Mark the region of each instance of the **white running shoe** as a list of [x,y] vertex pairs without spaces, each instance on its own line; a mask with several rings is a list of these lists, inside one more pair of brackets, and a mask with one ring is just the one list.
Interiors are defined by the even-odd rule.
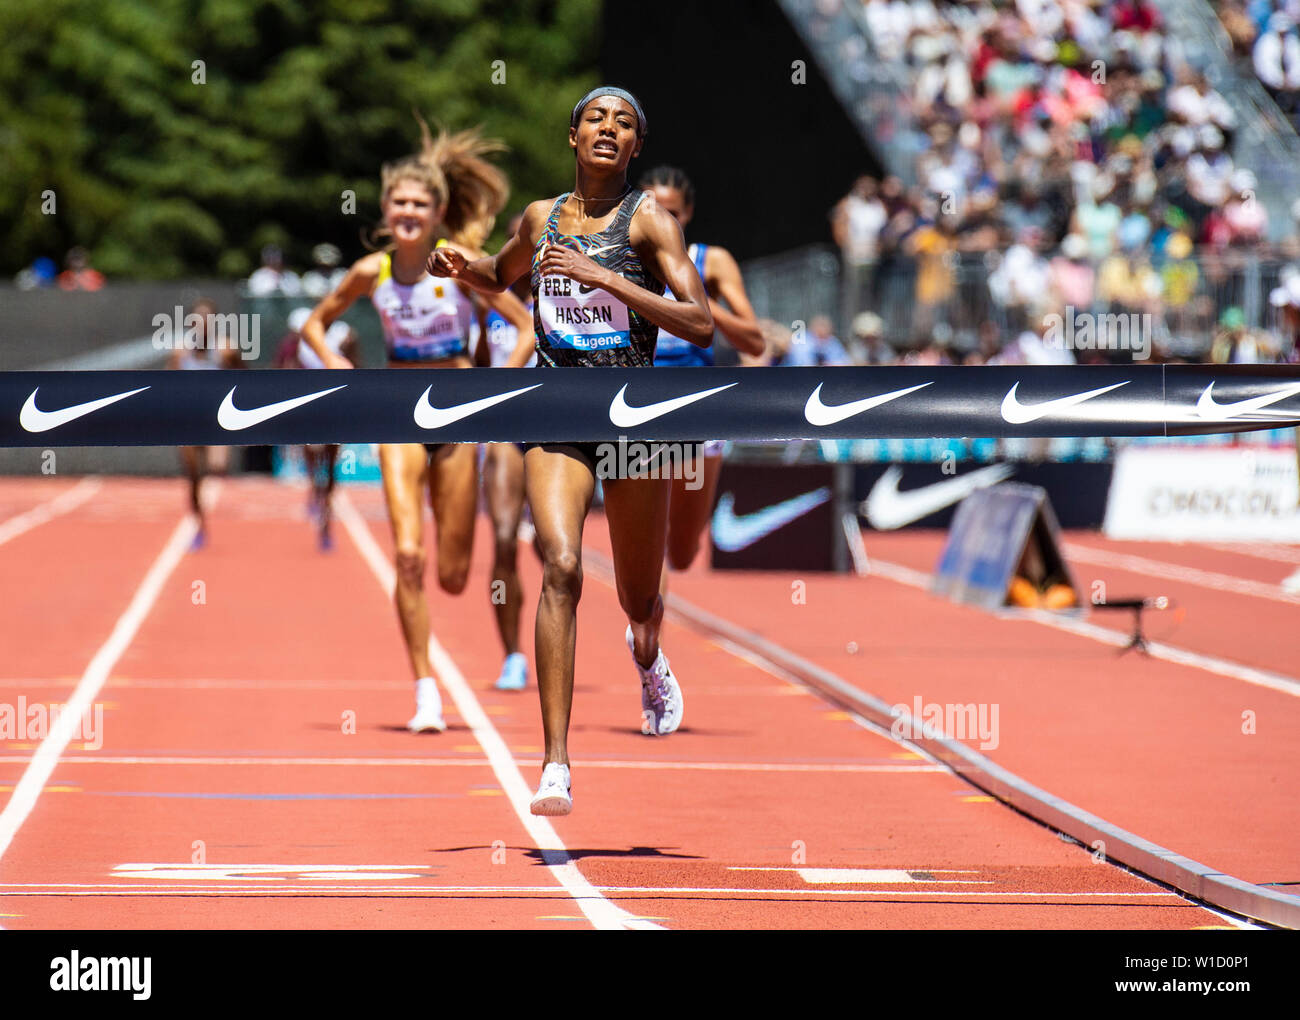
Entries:
[[431,676],[418,679],[416,686],[417,711],[407,724],[407,729],[414,733],[430,731],[443,732],[447,728],[442,713],[442,701],[435,681]]
[[528,675],[526,658],[522,653],[516,652],[508,656],[505,660],[500,674],[495,684],[495,689],[503,691],[519,691],[526,688]]
[[542,816],[567,816],[572,810],[570,771],[567,765],[552,762],[545,766],[538,790],[530,804],[531,814]]
[[626,640],[642,684],[642,732],[648,735],[667,735],[676,731],[681,723],[684,709],[683,696],[679,685],[661,648],[655,661],[649,669],[644,669],[636,659],[631,625],[626,630]]

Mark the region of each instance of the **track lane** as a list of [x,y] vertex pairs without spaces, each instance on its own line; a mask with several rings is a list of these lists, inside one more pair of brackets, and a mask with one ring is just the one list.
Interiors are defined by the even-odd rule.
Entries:
[[[62,765],[55,779],[80,792],[49,796],[22,874],[4,873],[0,912],[24,914],[12,926],[233,927],[582,927],[587,921],[565,890],[548,884],[544,858],[513,816],[480,749],[452,710],[445,736],[416,738],[397,730],[409,709],[409,687],[392,608],[355,557],[318,557],[299,513],[301,493],[259,482],[229,489],[202,560],[203,573],[178,574],[111,683],[118,709],[105,748]],[[668,927],[1191,927],[1222,924],[1220,918],[1133,876],[1094,864],[1092,855],[973,793],[969,787],[782,680],[679,627],[669,626],[664,644],[685,684],[689,718],[683,731],[662,741],[641,736],[639,700],[614,593],[590,576],[584,594],[574,735],[576,812],[554,823],[585,879],[616,905]],[[536,688],[517,696],[489,689],[501,661],[487,598],[489,545],[481,528],[469,592],[457,599],[432,594],[434,626],[530,784],[541,770]],[[192,869],[195,839],[203,839],[207,865],[234,868],[228,878],[150,878],[148,864]],[[525,649],[531,657],[531,619],[539,580],[536,560],[521,547],[526,597]],[[378,492],[353,490],[377,542],[389,541]],[[808,867],[870,869],[860,880],[827,882],[794,871],[800,851]],[[741,599],[721,585],[729,610],[763,601],[754,590]],[[587,541],[604,542],[604,520],[593,515]],[[207,604],[191,603],[194,579],[206,581]],[[357,733],[341,733],[341,714],[357,711]],[[838,613],[862,603],[859,591],[839,604]],[[390,869],[358,879],[362,865]]]
[[[526,885],[529,848],[468,728],[449,710],[450,731],[442,736],[411,736],[402,726],[411,708],[410,682],[393,609],[356,556],[317,553],[298,491],[251,480],[232,484],[212,523],[210,544],[178,570],[115,674],[135,682],[105,690],[119,705],[97,757],[216,755],[255,759],[247,765],[80,764],[74,755],[60,764],[55,780],[68,795],[48,798],[46,808],[7,861],[0,901],[14,927],[567,927],[526,896],[480,897],[421,897],[429,887]],[[384,758],[429,754],[467,760],[454,768],[266,766],[255,760],[266,755]],[[139,889],[135,864],[170,864],[165,890]],[[204,866],[230,866],[233,875],[213,892]],[[236,893],[246,874],[254,874],[258,896]],[[333,879],[313,879],[301,866],[325,867]],[[50,882],[79,886],[61,895]],[[293,897],[263,893],[295,890]]]
[[[790,575],[751,573],[738,576],[697,571],[673,579],[688,600],[760,632],[892,703],[981,704],[999,709],[999,745],[983,753],[1037,785],[1144,837],[1251,882],[1285,882],[1292,867],[1296,824],[1288,793],[1300,773],[1300,757],[1288,735],[1300,721],[1300,703],[1292,696],[1178,665],[1133,655],[1117,656],[1113,648],[1016,618],[1003,618],[945,601],[882,576],[864,578],[824,575],[806,577],[808,606],[790,605]],[[943,536],[907,534],[869,536],[868,552],[882,560],[933,564]],[[1254,712],[1255,733],[1243,733],[1243,712]],[[858,614],[827,612],[824,606],[860,606]],[[862,649],[854,656],[845,649],[851,640]]]

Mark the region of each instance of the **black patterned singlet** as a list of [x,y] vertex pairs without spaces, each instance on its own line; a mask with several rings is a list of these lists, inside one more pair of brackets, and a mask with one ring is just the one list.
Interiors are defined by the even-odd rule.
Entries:
[[643,264],[629,240],[630,220],[647,193],[633,189],[622,201],[610,226],[598,234],[564,235],[557,232],[559,209],[570,193],[557,197],[533,255],[531,280],[538,367],[652,367],[659,327],[602,289],[557,276],[542,278],[538,269],[543,245],[571,242],[593,261],[656,295],[664,294],[664,285]]

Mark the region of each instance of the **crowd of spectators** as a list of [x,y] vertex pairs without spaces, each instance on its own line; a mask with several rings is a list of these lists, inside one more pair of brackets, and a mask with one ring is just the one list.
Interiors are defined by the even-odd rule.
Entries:
[[275,296],[304,297],[319,300],[334,290],[347,272],[340,264],[342,257],[340,250],[334,244],[324,243],[315,246],[312,251],[313,267],[301,276],[286,267],[281,249],[274,245],[266,245],[261,252],[261,265],[246,281],[248,296],[256,298]]
[[31,265],[17,274],[15,284],[21,291],[45,288],[55,288],[66,291],[99,291],[104,285],[105,277],[89,264],[89,256],[85,248],[78,246],[69,250],[65,256],[63,272],[59,272],[54,261],[46,256],[36,258]]
[[[1175,59],[1157,5],[1147,0],[980,0],[969,2],[865,0],[863,12],[874,55],[906,67],[915,149],[915,185],[907,188],[897,177],[861,178],[832,212],[832,233],[843,254],[845,295],[840,322],[852,323],[863,310],[883,316],[891,343],[916,355],[936,344],[962,359],[1035,358],[1036,352],[995,351],[994,329],[1015,349],[1027,335],[1041,334],[1045,317],[1071,309],[1152,316],[1158,357],[1200,360],[1229,348],[1214,339],[1234,323],[1248,297],[1242,268],[1263,260],[1273,265],[1254,286],[1271,299],[1270,324],[1284,324],[1300,309],[1300,287],[1291,290],[1284,263],[1300,256],[1294,222],[1282,243],[1270,244],[1267,211],[1256,197],[1256,175],[1230,156],[1238,115],[1202,72]],[[1239,357],[1273,361],[1294,349],[1283,328]],[[1300,8],[1300,0],[1284,3],[1228,3],[1258,19],[1260,8]]]
[[1280,107],[1295,123],[1300,117],[1300,31],[1296,30],[1300,17],[1300,0],[1222,0],[1215,4],[1220,19],[1231,41],[1234,52],[1242,63],[1249,62],[1254,73]]

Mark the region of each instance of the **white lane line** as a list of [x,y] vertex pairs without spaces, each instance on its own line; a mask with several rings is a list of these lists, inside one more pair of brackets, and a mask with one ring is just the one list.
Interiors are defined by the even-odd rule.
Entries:
[[65,706],[34,754],[0,815],[0,859],[4,855],[19,829],[30,813],[65,750],[119,658],[127,649],[159,595],[167,579],[184,556],[196,532],[196,522],[187,515],[176,526],[167,542],[149,569],[126,609],[116,623],[109,637],[90,662]]
[[0,546],[22,534],[78,507],[97,493],[103,485],[98,477],[88,477],[82,479],[75,485],[49,500],[0,523]]
[[[1300,682],[1294,678],[1159,642],[1148,643],[1148,651],[1151,657],[1195,668],[1300,698]],[[1045,610],[1017,610],[1014,619],[1021,619],[1068,632],[1115,647],[1123,647],[1129,643],[1131,634],[1106,628],[1072,617],[1058,615]],[[872,558],[872,573],[924,591],[930,591],[930,576],[911,568]]]
[[1300,564],[1300,549],[1294,546],[1279,544],[1247,543],[1203,542],[1198,544],[1215,550],[1257,558],[1276,563]]
[[[168,766],[180,765],[276,767],[321,766],[356,766],[433,768],[454,767],[487,768],[491,763],[479,758],[292,758],[173,756],[104,756],[71,754],[62,759],[69,764]],[[944,766],[923,764],[885,764],[717,762],[626,760],[584,760],[583,767],[609,769],[715,771],[820,773],[928,773],[949,771]],[[19,755],[0,755],[0,764],[28,761],[28,757]],[[529,756],[523,760],[530,764],[540,764],[540,757]]]
[[[440,680],[449,691],[462,717],[483,749],[499,782],[521,823],[542,854],[548,868],[595,927],[602,930],[639,929],[660,929],[659,925],[636,917],[605,899],[581,873],[550,822],[546,818],[532,815],[529,809],[532,793],[508,747],[483,709],[467,681],[431,631],[429,643],[430,658]],[[336,496],[336,513],[358,550],[385,592],[391,595],[395,588],[395,571],[382,552],[369,529],[344,492]]]
[[1300,594],[1292,594],[1282,589],[1280,585],[1254,581],[1227,574],[1190,567],[1159,560],[1066,542],[1063,550],[1067,559],[1125,570],[1173,581],[1179,581],[1218,591],[1223,591],[1300,606]]

